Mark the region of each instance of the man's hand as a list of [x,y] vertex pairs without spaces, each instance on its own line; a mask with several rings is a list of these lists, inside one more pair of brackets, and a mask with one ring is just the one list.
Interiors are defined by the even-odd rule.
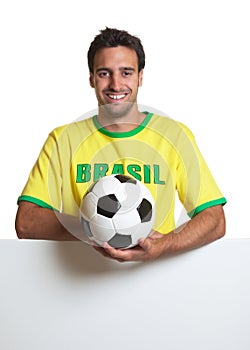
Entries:
[[130,249],[116,249],[112,247],[106,243],[101,247],[94,246],[94,248],[104,256],[109,258],[114,259],[120,262],[131,261],[141,261],[152,260],[158,258],[162,254],[164,246],[164,235],[156,231],[152,231],[148,237],[149,238],[139,240],[138,245]]

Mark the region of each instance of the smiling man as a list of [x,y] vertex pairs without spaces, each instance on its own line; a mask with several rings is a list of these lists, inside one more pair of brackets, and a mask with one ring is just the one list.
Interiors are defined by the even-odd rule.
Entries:
[[[123,174],[132,176],[146,185],[153,195],[156,205],[156,216],[153,229],[148,238],[140,240],[137,246],[131,249],[116,249],[106,244],[94,248],[104,256],[120,261],[151,260],[163,255],[170,255],[200,247],[222,237],[225,233],[225,220],[223,206],[226,202],[217,185],[196,143],[192,132],[180,122],[145,111],[140,111],[137,102],[138,89],[142,84],[145,55],[140,39],[122,30],[106,28],[96,36],[90,46],[88,53],[89,78],[90,86],[94,88],[98,104],[98,114],[83,120],[56,128],[50,133],[32,170],[25,186],[18,200],[18,209],[16,219],[16,230],[19,238],[58,240],[87,240],[79,221],[79,208],[83,197],[95,181],[101,177],[113,174]],[[190,218],[185,225],[176,228],[175,217],[175,198],[176,192]]]

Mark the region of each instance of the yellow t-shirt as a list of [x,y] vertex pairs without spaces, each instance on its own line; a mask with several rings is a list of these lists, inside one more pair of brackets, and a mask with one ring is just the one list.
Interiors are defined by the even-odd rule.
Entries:
[[131,176],[144,183],[151,192],[155,200],[156,208],[156,216],[154,229],[162,233],[168,233],[175,228],[174,212],[175,206],[175,195],[177,190],[179,198],[190,217],[211,206],[227,203],[222,195],[209,170],[197,146],[192,133],[186,126],[169,118],[160,116],[147,112],[143,123],[132,130],[127,132],[110,132],[99,124],[96,116],[54,129],[49,135],[31,172],[27,182],[18,201],[30,201],[42,207],[46,207],[72,215],[78,216],[81,199],[91,185],[101,177],[112,174],[123,174]]

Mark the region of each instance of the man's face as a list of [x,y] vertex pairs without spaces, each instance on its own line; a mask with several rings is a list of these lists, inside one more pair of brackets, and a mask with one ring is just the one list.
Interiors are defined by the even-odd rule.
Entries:
[[119,117],[124,116],[130,109],[133,104],[137,101],[138,87],[142,85],[142,79],[143,71],[138,72],[138,62],[137,55],[135,51],[123,46],[119,46],[112,48],[104,48],[100,50],[95,54],[94,61],[93,73],[90,74],[90,85],[94,88],[98,102],[99,107],[102,106],[111,115]]

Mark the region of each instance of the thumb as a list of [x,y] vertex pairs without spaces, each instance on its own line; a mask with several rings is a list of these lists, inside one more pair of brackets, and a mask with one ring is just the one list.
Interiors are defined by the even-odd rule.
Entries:
[[151,232],[148,237],[153,240],[158,239],[163,237],[163,234],[162,234],[157,231],[151,231]]
[[150,239],[149,238],[143,239],[145,238],[141,239],[140,239],[138,243],[141,248],[145,251],[149,251],[152,245],[152,243]]

